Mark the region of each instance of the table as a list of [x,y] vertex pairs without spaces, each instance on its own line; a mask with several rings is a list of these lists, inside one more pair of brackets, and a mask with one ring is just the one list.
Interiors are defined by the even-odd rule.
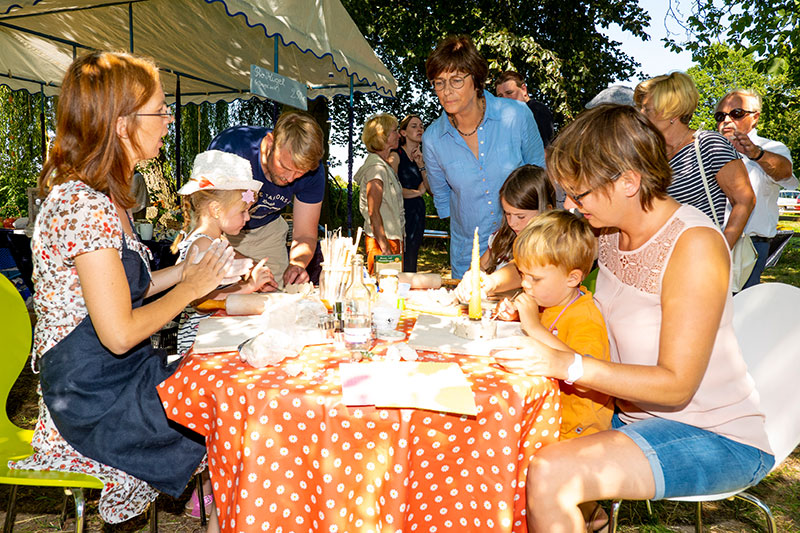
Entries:
[[[307,370],[292,378],[280,366],[257,369],[239,361],[236,353],[188,355],[176,373],[159,386],[159,393],[169,418],[206,436],[211,478],[223,532],[279,531],[298,532],[526,531],[524,478],[529,461],[539,448],[556,440],[560,421],[559,389],[556,380],[510,374],[487,364],[486,358],[420,351],[421,360],[458,362],[472,384],[479,413],[474,417],[419,410],[349,407],[342,404],[338,365],[347,358],[329,346],[306,347],[297,359]],[[401,318],[401,326],[409,331],[416,317],[409,312]]]

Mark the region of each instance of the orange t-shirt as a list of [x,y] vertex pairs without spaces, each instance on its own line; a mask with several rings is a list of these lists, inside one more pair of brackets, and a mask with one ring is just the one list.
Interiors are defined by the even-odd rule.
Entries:
[[[558,319],[552,331],[559,339],[577,353],[606,361],[610,359],[610,352],[606,325],[602,315],[592,299],[592,293],[582,286],[584,294],[564,310],[564,306],[546,308],[541,315],[541,323],[547,329]],[[560,380],[561,394],[562,418],[560,439],[567,439],[599,432],[610,428],[614,407],[613,397],[591,390],[581,390]],[[564,313],[559,317],[563,309]]]

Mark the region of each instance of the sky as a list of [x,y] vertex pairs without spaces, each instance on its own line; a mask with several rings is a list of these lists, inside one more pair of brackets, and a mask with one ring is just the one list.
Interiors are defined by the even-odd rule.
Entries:
[[[677,54],[665,48],[661,39],[665,37],[668,29],[675,34],[680,29],[674,20],[665,21],[666,10],[669,3],[667,0],[640,0],[639,5],[648,11],[651,19],[649,27],[645,30],[651,37],[649,41],[644,42],[628,33],[623,31],[615,25],[605,30],[600,29],[614,40],[622,43],[620,47],[626,53],[641,64],[641,70],[645,73],[647,78],[667,73],[676,70],[686,71],[692,65],[691,54],[687,52]],[[347,147],[331,146],[332,151],[339,161],[346,162]],[[347,164],[331,168],[332,175],[339,175],[346,178],[347,174]],[[633,88],[641,80],[637,77],[633,77],[627,80],[617,81]],[[353,166],[354,174],[363,161],[363,157],[356,157]],[[357,125],[354,142],[360,142],[360,130]],[[672,0],[679,8],[681,4],[680,0]],[[682,3],[688,8],[688,1]]]

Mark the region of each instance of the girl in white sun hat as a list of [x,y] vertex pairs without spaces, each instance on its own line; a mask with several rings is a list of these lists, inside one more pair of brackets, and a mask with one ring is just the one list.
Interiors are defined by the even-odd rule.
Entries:
[[[196,156],[189,181],[177,193],[183,196],[182,203],[184,227],[172,245],[172,253],[179,253],[178,262],[184,261],[192,247],[197,249],[199,255],[203,254],[215,239],[224,239],[224,234],[237,235],[249,218],[249,208],[254,202],[262,183],[253,179],[250,163],[237,155],[210,149]],[[270,292],[277,287],[265,258],[253,267],[249,260],[249,271],[236,283],[218,288],[203,298],[221,300],[234,293]],[[199,321],[204,316],[189,305],[181,314],[178,335],[178,353],[183,356],[193,344]]]

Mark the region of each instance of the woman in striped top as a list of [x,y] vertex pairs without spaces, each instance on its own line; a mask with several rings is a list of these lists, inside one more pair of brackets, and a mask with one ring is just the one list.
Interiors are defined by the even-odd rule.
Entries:
[[739,238],[755,205],[755,197],[746,169],[737,152],[727,139],[715,131],[690,130],[688,124],[696,108],[699,95],[693,80],[683,72],[674,72],[641,82],[635,89],[634,102],[663,135],[667,145],[667,153],[673,173],[672,183],[666,191],[678,202],[696,207],[713,220],[712,211],[704,188],[695,146],[695,137],[699,143],[699,149],[717,219],[721,222],[725,219],[726,199],[731,205],[731,210],[723,230],[725,237],[731,249]]

